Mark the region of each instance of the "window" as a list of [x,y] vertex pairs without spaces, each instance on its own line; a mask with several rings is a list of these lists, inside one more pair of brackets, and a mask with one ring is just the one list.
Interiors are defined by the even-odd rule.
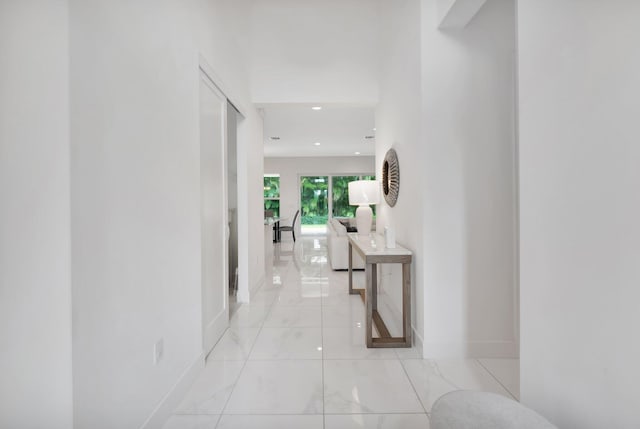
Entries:
[[279,174],[264,174],[264,203],[265,217],[268,212],[272,212],[272,217],[280,217],[280,178]]
[[[354,176],[331,176],[332,184],[332,217],[355,217],[355,212],[358,207],[349,205],[348,186],[348,182],[359,180],[375,180],[375,175],[358,175]],[[375,218],[376,205],[372,205],[371,207]]]
[[[348,182],[359,180],[375,180],[375,175],[328,175],[326,176],[300,176],[300,190],[301,228],[303,234],[320,234],[324,232],[326,223],[329,217],[355,217],[356,206],[349,205]],[[375,206],[372,207],[375,217]]]
[[356,206],[349,205],[348,183],[354,181],[359,180],[360,176],[332,176],[332,217],[354,217],[355,215]]
[[328,203],[328,192],[329,176],[302,176],[300,179],[300,189],[301,225],[321,225],[323,228],[327,221],[329,212]]

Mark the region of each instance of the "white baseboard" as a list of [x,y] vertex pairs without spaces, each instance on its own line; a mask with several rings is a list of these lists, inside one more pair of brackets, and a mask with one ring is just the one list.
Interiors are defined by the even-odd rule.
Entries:
[[519,346],[517,342],[501,341],[488,341],[486,342],[453,342],[449,343],[439,342],[429,342],[424,344],[423,349],[423,356],[425,359],[434,358],[519,358]]
[[169,418],[186,394],[200,373],[204,369],[205,363],[205,357],[202,353],[183,373],[174,385],[161,401],[144,423],[140,427],[140,429],[160,429]]

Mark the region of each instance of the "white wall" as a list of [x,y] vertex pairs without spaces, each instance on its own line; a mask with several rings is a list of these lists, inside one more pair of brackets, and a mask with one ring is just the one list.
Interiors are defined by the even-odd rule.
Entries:
[[[260,195],[261,159],[247,160],[248,150],[261,151],[260,118],[250,107],[247,76],[237,54],[232,34],[231,6],[221,1],[157,2],[152,1],[118,2],[72,0],[70,12],[71,98],[71,139],[74,354],[75,426],[97,428],[140,427],[176,384],[201,362],[199,139],[198,104],[199,53],[210,64],[223,83],[225,92],[244,106],[247,116],[238,137],[241,148],[238,181],[239,195],[260,200],[246,190],[255,185],[254,195]],[[252,228],[257,229],[258,250],[248,250],[241,256],[247,270],[259,276],[264,264],[254,268],[262,256],[261,209],[253,215],[246,214],[240,236],[246,240]],[[153,365],[153,344],[162,337],[164,341],[164,357],[158,366]],[[248,200],[241,199],[239,209],[252,208]]]
[[[264,158],[264,174],[280,174],[280,212],[282,217],[288,217],[290,222],[296,211],[300,208],[299,175],[320,175],[339,174],[348,175],[377,173],[373,157],[363,156],[354,156],[350,157],[290,157],[278,158],[272,157]],[[298,220],[297,225],[299,235],[300,224]]]
[[437,12],[435,0],[422,0],[423,113],[425,206],[424,252],[425,292],[425,353],[429,355],[516,356],[518,351],[516,322],[515,235],[516,215],[514,113],[514,77],[515,21],[513,0],[489,0],[465,29],[445,31],[435,29]]
[[250,66],[253,101],[259,103],[308,103],[313,102],[350,103],[376,103],[378,94],[377,69],[377,2],[368,0],[329,0],[319,1],[279,0],[249,0],[251,4],[251,22],[250,31],[247,35],[247,53]]
[[25,428],[44,427],[65,429],[72,427],[71,320],[69,178],[68,17],[67,1],[2,1],[0,5],[0,338],[2,350],[0,356],[0,428]]
[[[420,38],[420,0],[403,0],[391,2],[384,2],[380,14],[387,17],[383,22],[379,57],[381,66],[380,100],[376,113],[376,165],[380,171],[386,151],[393,146],[398,154],[400,169],[400,192],[396,206],[391,209],[383,198],[377,208],[377,230],[382,231],[386,225],[395,228],[397,243],[415,252],[412,275],[412,324],[417,335],[418,343],[422,342],[424,331],[423,293],[424,283],[422,256],[422,232],[423,228],[422,193],[423,162],[420,124],[421,114]],[[391,306],[397,313],[385,313],[386,307],[381,306],[380,310],[387,324],[394,326],[393,320],[398,319],[402,307],[401,280],[401,271],[383,266],[381,286],[391,299]]]
[[[513,87],[514,13],[513,2],[506,0],[490,0],[464,30],[439,31],[436,0],[406,1],[393,3],[383,15],[389,17],[390,23],[386,31],[387,46],[381,52],[382,65],[381,94],[376,120],[377,134],[377,159],[380,164],[389,146],[398,151],[401,175],[401,188],[398,203],[393,209],[381,205],[378,228],[387,223],[396,227],[398,241],[415,252],[414,326],[424,341],[424,356],[517,356],[515,253],[515,190],[513,120]],[[386,289],[400,307],[400,293],[391,289],[393,284],[399,284],[397,272],[386,279]]]
[[518,6],[521,202],[521,310],[522,314],[521,395],[523,403],[537,410],[562,428],[638,428],[640,423],[637,410],[640,396],[640,344],[637,339],[640,322],[640,237],[639,218],[640,150],[637,123],[640,111],[637,95],[640,91],[640,59],[638,51],[640,3],[630,1],[520,0]]
[[255,109],[249,109],[247,118],[241,120],[238,132],[238,151],[239,155],[238,176],[238,182],[239,238],[239,288],[237,298],[239,302],[249,302],[249,291],[254,290],[264,282],[265,269],[264,240],[263,209],[263,123],[262,118]]

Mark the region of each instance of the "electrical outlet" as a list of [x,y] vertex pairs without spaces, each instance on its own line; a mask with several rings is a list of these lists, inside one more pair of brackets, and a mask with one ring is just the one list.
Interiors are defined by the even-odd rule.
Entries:
[[153,361],[154,365],[156,365],[162,360],[164,353],[164,345],[163,340],[161,337],[154,345],[154,356]]

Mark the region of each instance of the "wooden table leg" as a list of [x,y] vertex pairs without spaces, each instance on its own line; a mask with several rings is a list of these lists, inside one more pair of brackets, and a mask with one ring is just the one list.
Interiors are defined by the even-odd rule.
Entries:
[[373,347],[373,301],[372,297],[374,292],[373,289],[373,264],[365,264],[366,279],[365,292],[366,319],[366,328],[365,330],[366,344],[369,348]]
[[377,290],[378,283],[377,282],[377,264],[371,264],[372,274],[371,272],[372,292],[371,291],[372,309],[376,312],[378,307],[377,302],[378,295]]
[[410,347],[412,343],[411,320],[411,264],[407,263],[402,264],[403,274],[402,276],[403,280],[403,335],[406,344]]
[[352,245],[349,241],[348,246],[348,290],[349,294],[354,294],[353,287],[353,273],[352,260],[353,250]]

